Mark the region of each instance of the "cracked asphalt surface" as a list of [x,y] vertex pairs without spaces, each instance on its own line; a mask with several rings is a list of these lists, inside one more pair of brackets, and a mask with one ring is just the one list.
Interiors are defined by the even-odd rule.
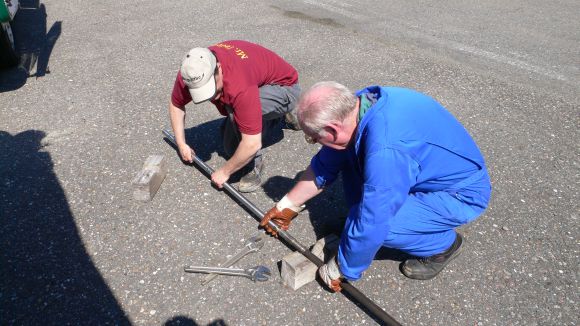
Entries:
[[[184,52],[195,46],[207,46],[226,39],[246,39],[273,49],[297,68],[303,89],[320,80],[337,80],[354,90],[371,84],[394,85],[413,88],[437,98],[468,128],[486,157],[494,188],[491,205],[484,215],[461,230],[467,239],[463,254],[433,281],[407,280],[398,270],[401,258],[382,252],[356,287],[404,325],[575,325],[578,321],[579,189],[580,25],[576,17],[580,7],[577,1],[544,2],[534,1],[467,3],[463,1],[406,3],[341,0],[305,1],[123,1],[24,1],[14,25],[16,40],[26,66],[36,60],[36,66],[0,71],[0,325],[58,324],[213,325],[363,325],[375,322],[344,295],[328,293],[317,281],[295,291],[283,287],[278,272],[266,283],[253,283],[244,278],[221,277],[204,287],[200,283],[204,275],[184,274],[183,265],[215,265],[237,251],[248,237],[259,233],[256,220],[227,195],[214,189],[206,177],[194,167],[182,164],[173,149],[162,139],[161,130],[169,126],[167,106],[175,75]],[[286,193],[318,147],[306,144],[300,131],[283,130],[277,143],[266,149],[266,182],[261,190],[246,197],[265,212]],[[340,232],[345,210],[338,183],[310,203],[289,232],[307,246],[330,232]],[[214,168],[223,162],[218,130],[220,115],[209,105],[188,106],[187,138],[202,159]],[[148,155],[164,154],[170,171],[154,199],[149,204],[133,201],[131,182]],[[248,267],[263,264],[277,272],[279,261],[292,250],[271,237],[260,252],[246,256],[237,266]]]

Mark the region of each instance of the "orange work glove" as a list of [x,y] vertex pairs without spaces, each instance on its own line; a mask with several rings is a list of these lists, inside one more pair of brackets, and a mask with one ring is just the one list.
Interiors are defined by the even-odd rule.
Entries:
[[260,226],[264,228],[267,233],[271,234],[277,238],[277,232],[267,224],[271,220],[283,230],[288,230],[290,224],[293,218],[297,216],[299,212],[304,209],[304,205],[300,206],[294,205],[285,195],[275,206],[266,213],[260,223]]

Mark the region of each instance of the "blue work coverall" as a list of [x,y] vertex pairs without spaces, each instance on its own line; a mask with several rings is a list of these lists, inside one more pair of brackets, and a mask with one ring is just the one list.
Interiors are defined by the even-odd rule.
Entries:
[[432,98],[412,90],[400,88],[372,86],[357,92],[357,97],[368,92],[376,93],[377,100],[366,112],[359,123],[352,142],[346,150],[336,150],[325,146],[311,159],[311,167],[314,172],[316,185],[321,188],[332,183],[341,171],[349,212],[341,238],[337,259],[342,273],[348,280],[357,280],[370,265],[376,253],[382,246],[398,249],[415,256],[426,257],[441,253],[451,246],[456,236],[454,228],[472,221],[484,211],[487,206],[491,191],[490,181],[482,155],[474,141],[462,125],[441,105]]

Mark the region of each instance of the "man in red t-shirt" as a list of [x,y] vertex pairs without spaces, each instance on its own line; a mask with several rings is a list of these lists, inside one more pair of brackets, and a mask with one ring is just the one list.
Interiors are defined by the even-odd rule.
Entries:
[[186,144],[184,132],[185,105],[191,101],[197,104],[209,100],[225,118],[221,127],[225,153],[228,157],[227,162],[212,174],[211,179],[220,189],[234,172],[246,167],[238,187],[241,192],[251,192],[259,188],[262,182],[262,171],[264,166],[262,150],[262,142],[272,129],[280,126],[284,117],[289,128],[300,130],[294,111],[300,92],[297,71],[277,54],[259,45],[244,41],[233,40],[222,42],[207,48],[195,48],[189,51],[184,58],[173,88],[169,109],[172,126],[181,158],[190,163],[195,152]]

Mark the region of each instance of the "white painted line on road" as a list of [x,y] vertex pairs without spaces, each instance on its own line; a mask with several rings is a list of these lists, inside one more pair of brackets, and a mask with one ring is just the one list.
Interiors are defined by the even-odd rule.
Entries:
[[[545,68],[517,59],[504,55],[488,51],[464,44],[431,36],[415,31],[409,29],[400,32],[409,34],[413,37],[420,40],[424,40],[442,47],[484,58],[505,64],[553,79],[569,82],[570,78],[558,72]],[[351,4],[337,0],[326,0],[322,1],[308,0],[302,0],[303,2],[346,17],[362,22],[363,19],[369,18],[352,12],[345,8],[352,8]]]
[[345,7],[349,7],[349,5],[338,1],[331,1],[333,4],[322,2],[324,1],[303,0],[304,3],[319,7],[328,11],[336,13],[353,19],[360,20],[364,18],[364,16],[357,14],[351,12],[345,9],[339,7],[336,5],[341,4]]
[[502,63],[506,64],[541,75],[546,77],[563,81],[569,81],[569,78],[557,72],[541,67],[529,63],[518,59],[513,58],[500,54],[480,49],[475,47],[452,41],[430,37],[426,37],[434,42],[455,50],[471,54],[477,56],[482,57]]

